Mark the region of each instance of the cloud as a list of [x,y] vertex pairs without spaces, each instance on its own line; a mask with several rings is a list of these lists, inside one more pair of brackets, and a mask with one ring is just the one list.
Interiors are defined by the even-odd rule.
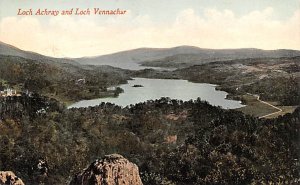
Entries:
[[153,21],[149,15],[141,15],[134,17],[130,12],[127,16],[109,17],[105,20],[93,17],[85,18],[66,17],[60,16],[50,18],[47,22],[35,17],[7,17],[0,20],[0,40],[26,50],[30,50],[43,54],[54,56],[72,57],[89,56],[109,53],[117,51],[142,47],[171,47],[181,45],[192,45],[205,48],[247,48],[252,47],[266,49],[274,49],[283,48],[300,50],[300,10],[296,11],[288,20],[276,20],[273,16],[274,11],[272,7],[268,7],[260,11],[254,11],[242,16],[237,16],[230,10],[205,9],[201,15],[196,13],[193,8],[185,9],[178,13],[172,22],[160,23]]
[[177,23],[173,28],[174,32],[180,32],[176,35],[181,35],[192,44],[202,47],[211,48],[230,48],[253,47],[267,49],[289,48],[294,49],[300,49],[300,18],[299,13],[296,12],[291,18],[284,22],[272,19],[273,9],[269,7],[262,11],[255,11],[241,17],[237,17],[229,10],[219,11],[215,9],[208,9],[204,11],[204,17],[197,16],[192,9],[182,11],[179,15],[179,19],[177,19]]

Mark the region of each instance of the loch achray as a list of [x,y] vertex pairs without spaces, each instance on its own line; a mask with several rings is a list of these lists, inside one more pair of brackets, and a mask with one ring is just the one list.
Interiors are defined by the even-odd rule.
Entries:
[[43,9],[39,8],[39,10],[38,8],[35,14],[36,15],[46,15],[55,16],[59,15],[59,10],[48,10],[47,8]]

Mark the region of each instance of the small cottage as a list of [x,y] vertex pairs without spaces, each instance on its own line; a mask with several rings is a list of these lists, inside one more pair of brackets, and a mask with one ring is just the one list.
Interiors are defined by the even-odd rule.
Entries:
[[17,96],[17,91],[13,89],[9,88],[7,88],[1,91],[0,92],[0,96],[3,97],[13,96]]

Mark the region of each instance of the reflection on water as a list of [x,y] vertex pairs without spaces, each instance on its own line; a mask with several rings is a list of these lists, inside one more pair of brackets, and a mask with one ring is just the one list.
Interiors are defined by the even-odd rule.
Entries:
[[[120,85],[121,88],[124,89],[124,93],[121,93],[118,97],[108,98],[104,98],[89,100],[83,100],[73,104],[68,108],[75,107],[82,107],[95,106],[103,102],[108,102],[116,104],[124,107],[131,104],[134,104],[150,100],[158,99],[162,97],[168,97],[172,99],[177,99],[185,101],[192,99],[196,100],[199,96],[203,100],[207,100],[210,104],[223,107],[223,108],[230,109],[238,108],[243,106],[240,101],[230,100],[226,99],[227,93],[223,91],[215,91],[215,85],[209,84],[188,82],[187,80],[161,79],[134,78],[134,80],[128,81],[128,84]],[[135,85],[142,85],[142,87],[132,87]]]

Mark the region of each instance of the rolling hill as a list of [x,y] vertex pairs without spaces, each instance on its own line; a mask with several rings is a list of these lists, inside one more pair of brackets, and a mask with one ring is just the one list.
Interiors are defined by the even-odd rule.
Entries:
[[166,67],[179,68],[206,63],[218,61],[224,61],[251,58],[272,58],[291,57],[300,56],[300,51],[283,49],[275,50],[264,50],[251,48],[239,49],[205,49],[192,46],[181,46],[170,48],[141,48],[114,53],[100,56],[76,58],[71,59],[63,58],[57,58],[46,56],[36,53],[22,50],[13,46],[0,41],[0,55],[11,56],[16,56],[33,60],[38,60],[43,62],[70,63],[76,65],[108,65],[125,69],[136,70],[152,67]]
[[[111,85],[117,85],[121,83],[125,83],[128,78],[127,71],[109,66],[96,66],[81,65],[73,60],[69,59],[49,57],[32,52],[24,51],[13,46],[0,42],[0,88],[5,86],[12,87],[18,90],[18,91],[27,90],[58,99],[66,102],[84,99],[88,99],[105,96],[110,96],[114,95],[114,92],[109,92],[105,89]],[[75,83],[80,79],[84,79],[85,83],[81,84]]]
[[[178,46],[180,47],[168,48],[142,48],[115,53],[107,55],[91,57],[76,58],[75,60],[80,64],[101,65],[111,65],[111,66],[129,69],[142,69],[146,67],[183,67],[217,61],[223,61],[239,59],[254,58],[274,58],[289,57],[300,56],[300,51],[294,50],[287,50],[283,49],[277,50],[265,50],[249,48],[243,49],[204,49],[196,47],[190,46]],[[143,65],[144,67],[140,66]]]
[[50,62],[66,63],[77,64],[78,66],[78,63],[73,60],[64,58],[57,58],[46,56],[33,52],[29,51],[25,51],[20,49],[16,47],[5,43],[0,41],[0,55],[8,56],[12,56],[19,57],[32,60],[35,60],[47,63]]

